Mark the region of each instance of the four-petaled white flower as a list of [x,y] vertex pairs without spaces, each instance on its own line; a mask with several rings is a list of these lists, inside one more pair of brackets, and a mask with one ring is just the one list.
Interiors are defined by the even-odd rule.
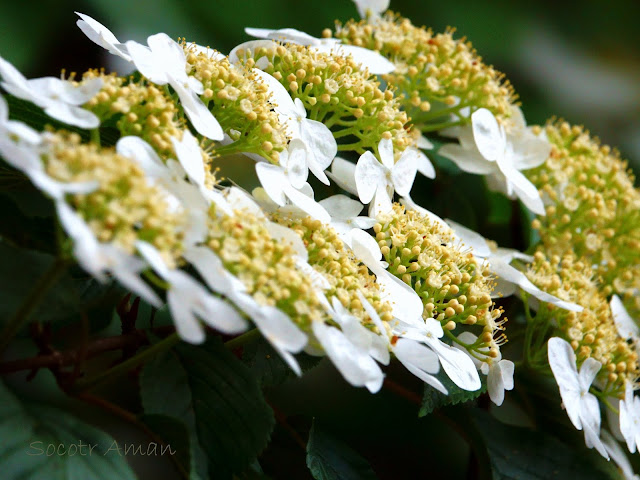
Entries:
[[619,402],[619,423],[620,431],[626,442],[630,452],[635,453],[636,449],[640,449],[640,398],[634,395],[633,384],[627,380],[625,384],[625,398]]
[[253,69],[254,73],[261,78],[268,88],[271,94],[270,100],[283,125],[292,139],[299,139],[303,142],[306,152],[304,159],[307,168],[324,184],[329,185],[329,181],[324,172],[331,164],[337,153],[337,143],[331,132],[323,123],[306,118],[307,112],[301,100],[297,98],[293,100],[282,84],[271,75],[258,69]]
[[599,437],[601,421],[601,416],[598,401],[595,395],[589,392],[590,387],[602,365],[600,362],[590,357],[584,360],[579,372],[576,365],[576,357],[572,347],[568,342],[558,337],[553,337],[548,342],[548,357],[550,366],[559,388],[561,397],[568,416],[577,430],[584,430],[585,442],[588,448],[595,448],[604,457],[609,459],[609,455]]
[[96,95],[102,87],[103,83],[102,79],[97,78],[81,82],[77,85],[73,82],[53,77],[43,77],[28,80],[10,63],[0,57],[0,76],[3,80],[0,84],[7,92],[14,96],[32,103],[43,109],[47,115],[64,123],[86,129],[93,129],[98,127],[100,123],[99,118],[91,112],[80,107]]
[[229,335],[238,334],[246,330],[247,322],[236,310],[225,301],[212,295],[204,286],[186,273],[178,269],[169,269],[158,250],[150,244],[139,240],[136,244],[137,250],[158,275],[168,284],[167,297],[167,303],[176,327],[177,332],[182,339],[190,343],[202,343],[205,339],[206,335],[199,319],[217,330]]
[[136,67],[140,72],[152,82],[158,85],[170,85],[177,93],[186,114],[196,130],[202,135],[212,140],[221,141],[224,137],[223,129],[199,96],[204,92],[201,82],[194,77],[187,75],[186,71],[187,63],[183,47],[162,32],[151,36],[147,38],[148,47],[133,41],[126,42],[127,51]]
[[343,242],[351,248],[351,231],[355,228],[365,230],[372,228],[375,224],[376,220],[366,216],[359,216],[364,207],[361,203],[344,195],[341,194],[332,196],[320,201],[319,204],[324,207],[331,217],[330,225],[338,234]]
[[303,141],[299,139],[292,139],[287,150],[280,152],[278,166],[265,162],[257,162],[256,167],[256,172],[263,188],[271,200],[280,206],[285,206],[288,200],[309,215],[325,223],[330,223],[330,217],[324,208],[311,197],[300,191],[305,186],[308,170],[306,159],[307,151]]
[[253,37],[274,40],[312,47],[319,52],[333,54],[345,57],[351,55],[353,59],[374,74],[382,75],[387,74],[395,70],[395,65],[377,52],[358,46],[342,44],[339,39],[331,38],[316,38],[304,32],[291,28],[277,29],[249,28],[245,28],[245,32]]
[[[487,355],[489,347],[482,347],[478,353],[485,356],[484,360],[479,359],[461,345],[454,343],[454,347],[468,354],[476,367],[485,375],[487,375],[487,390],[492,401],[498,406],[502,405],[505,394],[505,390],[512,390],[514,387],[513,375],[515,366],[513,362],[502,358],[499,349],[497,357],[492,358]],[[477,336],[470,332],[462,332],[457,338],[462,342],[472,346],[477,340]]]
[[127,46],[119,41],[109,29],[91,17],[79,12],[74,12],[81,18],[76,23],[83,33],[93,42],[107,50],[112,54],[120,57],[127,61],[131,62],[131,58],[128,52]]
[[548,141],[535,135],[525,127],[516,123],[508,134],[488,109],[480,108],[471,115],[471,125],[451,129],[450,133],[457,137],[460,144],[448,144],[441,147],[438,153],[454,162],[462,171],[489,176],[489,185],[505,193],[511,198],[518,197],[528,209],[539,215],[546,215],[543,202],[537,189],[520,171],[540,166],[549,156],[551,147]]
[[362,203],[367,204],[371,202],[370,209],[370,215],[374,217],[391,210],[394,191],[401,196],[409,195],[417,172],[419,171],[432,179],[435,175],[435,171],[425,155],[416,148],[408,147],[402,154],[398,161],[394,161],[393,144],[391,139],[383,139],[379,142],[378,149],[380,161],[376,159],[372,152],[368,151],[361,155],[356,165],[355,172],[355,181],[358,195]]

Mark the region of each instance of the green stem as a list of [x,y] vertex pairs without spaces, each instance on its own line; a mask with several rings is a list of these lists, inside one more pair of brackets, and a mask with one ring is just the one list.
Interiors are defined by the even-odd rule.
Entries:
[[67,260],[60,257],[57,257],[47,271],[43,274],[30,291],[19,308],[13,316],[4,326],[0,334],[0,353],[2,353],[14,337],[19,331],[28,321],[30,317],[44,298],[46,294],[56,283],[65,271],[69,264]]
[[231,350],[238,348],[245,345],[248,341],[252,340],[259,335],[259,330],[256,328],[252,329],[247,332],[224,343],[225,347]]
[[159,342],[153,345],[134,356],[106,371],[100,373],[92,377],[76,382],[72,389],[73,392],[85,391],[93,388],[106,381],[115,379],[125,374],[131,370],[141,365],[158,354],[168,350],[178,343],[180,339],[177,333],[174,332]]
[[94,128],[96,129],[92,129],[90,135],[92,144],[93,143],[100,148],[101,145],[101,140],[99,128]]

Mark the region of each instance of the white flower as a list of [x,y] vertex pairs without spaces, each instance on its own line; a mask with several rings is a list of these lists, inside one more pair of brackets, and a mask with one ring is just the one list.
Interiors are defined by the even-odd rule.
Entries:
[[73,82],[53,77],[44,77],[28,80],[11,64],[0,57],[0,75],[3,80],[0,84],[7,92],[21,99],[31,102],[44,110],[47,115],[59,121],[85,129],[93,129],[98,127],[100,123],[99,118],[91,112],[80,107],[87,102],[99,92],[103,84],[102,79],[96,78],[82,82],[76,86]]
[[152,82],[158,85],[164,85],[169,84],[177,93],[186,114],[198,133],[213,140],[220,141],[224,138],[223,130],[218,122],[199,96],[203,91],[202,83],[194,77],[188,76],[186,72],[187,62],[183,48],[164,33],[158,33],[147,38],[148,47],[133,41],[125,42],[128,52],[137,69]]
[[626,480],[640,480],[640,476],[634,473],[633,469],[625,453],[616,440],[610,433],[605,430],[601,431],[601,439],[612,460],[616,463],[620,470]]
[[630,452],[635,453],[636,449],[640,447],[640,398],[634,396],[633,384],[627,380],[625,384],[625,399],[619,402],[619,423],[620,431],[626,442]]
[[576,356],[570,344],[559,337],[552,337],[548,343],[548,356],[550,366],[559,388],[561,397],[568,416],[577,430],[584,430],[585,442],[588,448],[594,448],[604,457],[609,459],[609,455],[599,437],[601,420],[600,410],[597,398],[589,392],[590,387],[602,365],[601,363],[590,357],[584,360],[579,373],[576,366]]
[[342,189],[358,197],[357,186],[355,180],[355,174],[356,164],[339,157],[335,157],[331,166],[331,170],[325,173]]
[[380,16],[380,14],[387,10],[389,8],[390,0],[353,0],[355,4],[359,14],[363,19],[374,19]]
[[638,326],[628,313],[622,301],[617,295],[613,295],[610,302],[611,313],[619,335],[626,340],[631,340],[636,347],[636,351],[640,351],[640,330]]
[[373,201],[370,207],[370,214],[374,217],[381,213],[391,211],[394,191],[403,197],[410,193],[419,166],[425,159],[431,170],[428,176],[434,176],[435,174],[430,163],[424,154],[415,148],[409,147],[403,152],[398,162],[394,162],[393,145],[391,139],[382,139],[378,146],[380,161],[369,151],[365,152],[358,160],[355,170],[355,179],[358,195],[362,203],[367,204]]
[[343,45],[339,39],[329,38],[316,38],[304,32],[291,28],[278,29],[278,30],[258,28],[245,28],[245,32],[253,37],[279,41],[312,47],[320,52],[344,56],[351,55],[356,62],[360,64],[374,74],[382,75],[387,74],[395,70],[395,65],[377,52],[361,47],[350,45]]
[[256,172],[263,188],[269,197],[279,206],[284,206],[289,201],[309,215],[325,223],[330,223],[330,217],[326,210],[311,197],[300,191],[304,186],[308,173],[307,165],[305,160],[307,151],[303,142],[298,139],[292,139],[287,150],[280,152],[279,165],[274,165],[264,162],[256,163]]
[[[487,375],[487,390],[492,401],[498,406],[502,405],[505,394],[505,390],[512,390],[514,386],[513,378],[515,365],[512,361],[501,358],[501,354],[498,349],[498,357],[491,358],[486,355],[488,352],[488,347],[481,348],[479,353],[485,355],[485,360],[482,361],[474,356],[461,345],[454,343],[455,347],[468,354],[476,367],[484,374]],[[465,343],[471,345],[476,342],[477,336],[470,332],[463,332],[456,338]]]
[[539,215],[545,215],[544,205],[537,189],[520,171],[533,168],[540,165],[548,158],[551,147],[548,141],[535,135],[524,127],[514,127],[510,133],[506,133],[504,127],[498,124],[497,120],[489,110],[482,108],[471,114],[471,125],[454,129],[460,144],[448,144],[440,148],[438,153],[454,161],[459,168],[466,172],[490,176],[490,186],[497,186],[510,197],[516,196],[533,212]]
[[307,112],[301,100],[297,98],[293,100],[282,84],[272,76],[258,69],[252,71],[265,82],[271,94],[270,100],[279,116],[281,122],[285,127],[292,139],[300,139],[305,146],[306,154],[304,158],[307,168],[324,184],[329,185],[329,181],[324,172],[331,164],[337,153],[337,143],[331,132],[323,123],[313,120],[307,119]]
[[583,307],[560,299],[539,289],[523,273],[509,264],[516,258],[527,262],[533,261],[533,257],[512,249],[497,248],[494,252],[483,237],[477,233],[451,220],[446,220],[456,236],[464,245],[471,247],[473,255],[487,262],[490,271],[498,277],[495,291],[493,296],[508,296],[514,293],[518,287],[542,301],[570,311],[582,311]]
[[126,45],[120,42],[108,28],[87,15],[77,12],[75,12],[81,19],[76,22],[77,25],[86,36],[93,42],[102,47],[111,53],[122,58],[127,61],[131,61]]
[[297,375],[301,375],[301,370],[293,354],[301,351],[307,343],[307,337],[290,319],[285,313],[274,307],[259,304],[246,292],[246,288],[242,282],[225,269],[219,257],[208,248],[201,246],[195,246],[185,251],[184,256],[197,270],[211,289],[227,297],[249,316],[263,335]]
[[319,204],[324,207],[331,217],[330,225],[338,234],[344,243],[351,247],[351,239],[350,232],[355,228],[366,230],[371,228],[375,225],[376,220],[369,217],[359,215],[364,207],[361,203],[346,196],[341,194],[332,196],[320,201]]
[[7,102],[1,94],[0,96],[0,138],[4,137],[15,138],[20,142],[24,142],[33,145],[39,144],[42,141],[39,133],[27,125],[22,122],[11,120],[9,120],[9,110]]
[[169,269],[163,260],[160,254],[152,245],[138,240],[136,244],[137,250],[160,277],[168,283],[167,302],[178,333],[183,340],[192,343],[202,343],[205,339],[205,333],[199,318],[212,327],[226,334],[238,334],[246,330],[247,323],[238,312],[225,301],[212,295],[208,290],[186,273],[177,269]]
[[73,253],[81,267],[101,282],[106,282],[107,278],[105,273],[109,272],[123,285],[152,305],[159,307],[163,304],[153,290],[140,278],[139,273],[146,268],[146,264],[139,259],[129,254],[113,244],[99,242],[85,221],[63,201],[59,200],[56,204],[56,209],[61,226],[73,240]]

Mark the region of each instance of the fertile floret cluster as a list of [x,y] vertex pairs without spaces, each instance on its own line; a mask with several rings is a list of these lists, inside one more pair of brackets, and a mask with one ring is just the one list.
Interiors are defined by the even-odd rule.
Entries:
[[535,219],[532,225],[538,230],[547,253],[561,255],[567,252],[573,252],[593,266],[595,273],[602,278],[604,294],[616,293],[623,296],[633,316],[640,317],[640,304],[637,296],[640,286],[640,194],[633,186],[634,179],[625,161],[621,160],[618,153],[589,135],[582,127],[572,126],[565,122],[547,124],[544,131],[552,146],[550,157],[543,165],[526,173],[528,177],[540,190],[547,205],[546,216]]
[[[346,43],[378,51],[396,65],[396,70],[382,77],[388,84],[396,87],[403,97],[403,106],[410,116],[413,123],[423,131],[437,130],[445,126],[456,125],[468,122],[468,116],[463,113],[469,109],[487,108],[501,120],[511,115],[511,105],[516,99],[513,88],[500,72],[483,63],[482,59],[464,38],[454,39],[454,29],[449,29],[442,33],[433,33],[431,29],[415,26],[407,19],[388,11],[383,17],[370,20],[350,21],[343,25],[337,22],[335,36]],[[452,120],[448,118],[449,113],[456,115]]]
[[588,358],[593,358],[602,363],[603,367],[597,375],[605,386],[603,390],[614,396],[623,396],[625,380],[635,381],[639,373],[637,352],[618,333],[607,299],[601,292],[593,271],[588,264],[569,253],[563,256],[553,255],[548,258],[539,250],[534,257],[534,262],[528,267],[527,276],[539,288],[564,300],[578,304],[584,308],[581,312],[567,311],[549,304],[540,305],[536,317],[536,322],[554,328],[554,334],[562,337],[570,343],[575,352],[579,366]]
[[395,97],[392,89],[381,90],[379,81],[350,57],[318,52],[310,47],[292,44],[279,45],[274,43],[271,47],[259,47],[256,51],[238,50],[238,55],[249,67],[258,64],[266,72],[272,75],[288,89],[292,97],[302,101],[310,119],[322,122],[331,129],[338,143],[338,150],[349,150],[361,153],[368,149],[375,150],[381,138],[392,138],[398,153],[416,141],[408,130],[408,118],[406,113],[401,111],[399,99]]

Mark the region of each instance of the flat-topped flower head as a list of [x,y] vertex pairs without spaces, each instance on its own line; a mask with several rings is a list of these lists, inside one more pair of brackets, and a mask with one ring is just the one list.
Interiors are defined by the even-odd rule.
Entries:
[[552,151],[547,161],[539,167],[526,173],[528,177],[542,193],[546,206],[546,216],[535,219],[533,225],[538,231],[547,252],[562,255],[566,252],[574,252],[577,256],[586,258],[595,267],[595,272],[601,277],[605,294],[616,293],[621,296],[633,318],[640,319],[640,297],[637,293],[640,288],[640,192],[634,188],[634,178],[628,168],[627,162],[621,159],[618,152],[601,143],[582,127],[572,126],[565,122],[554,122],[542,129],[552,146]]
[[593,271],[586,262],[568,254],[563,257],[552,256],[548,259],[540,252],[534,254],[534,261],[529,266],[527,275],[532,282],[542,290],[564,300],[585,307],[579,312],[567,311],[549,304],[538,309],[536,319],[545,318],[552,319],[555,326],[554,333],[569,342],[576,355],[579,364],[592,357],[603,365],[597,376],[606,386],[611,396],[622,398],[626,379],[634,380],[639,374],[638,356],[634,348],[619,334],[607,299],[601,292]]
[[469,122],[468,113],[480,108],[487,108],[501,120],[511,116],[511,106],[516,99],[513,89],[503,75],[484,63],[482,59],[464,38],[454,39],[454,29],[449,29],[442,33],[433,33],[430,29],[415,26],[406,18],[388,12],[382,16],[372,20],[350,21],[343,25],[337,22],[335,37],[346,43],[378,51],[396,65],[396,70],[383,76],[386,82],[398,89],[403,105],[417,128],[423,131],[439,130],[443,124],[464,124]]
[[378,223],[374,227],[378,244],[384,259],[389,264],[388,271],[411,287],[419,296],[423,305],[422,318],[436,320],[445,330],[454,333],[464,329],[477,332],[478,341],[470,347],[474,351],[483,352],[482,357],[498,355],[497,347],[507,340],[502,331],[506,319],[501,319],[502,309],[496,309],[491,297],[493,286],[487,266],[480,263],[470,251],[452,243],[450,229],[435,222],[415,211],[406,211],[400,204],[394,204],[392,211],[377,218]]
[[391,138],[398,153],[416,141],[408,129],[408,118],[405,112],[400,111],[400,104],[391,89],[381,90],[379,81],[367,69],[362,70],[354,58],[321,52],[311,47],[289,43],[282,45],[272,41],[257,41],[239,45],[230,55],[232,61],[238,60],[249,66],[255,66],[272,75],[289,91],[291,96],[302,101],[309,118],[323,123],[330,128],[338,142],[338,151],[354,151],[361,154],[368,149],[374,150],[381,138]]

